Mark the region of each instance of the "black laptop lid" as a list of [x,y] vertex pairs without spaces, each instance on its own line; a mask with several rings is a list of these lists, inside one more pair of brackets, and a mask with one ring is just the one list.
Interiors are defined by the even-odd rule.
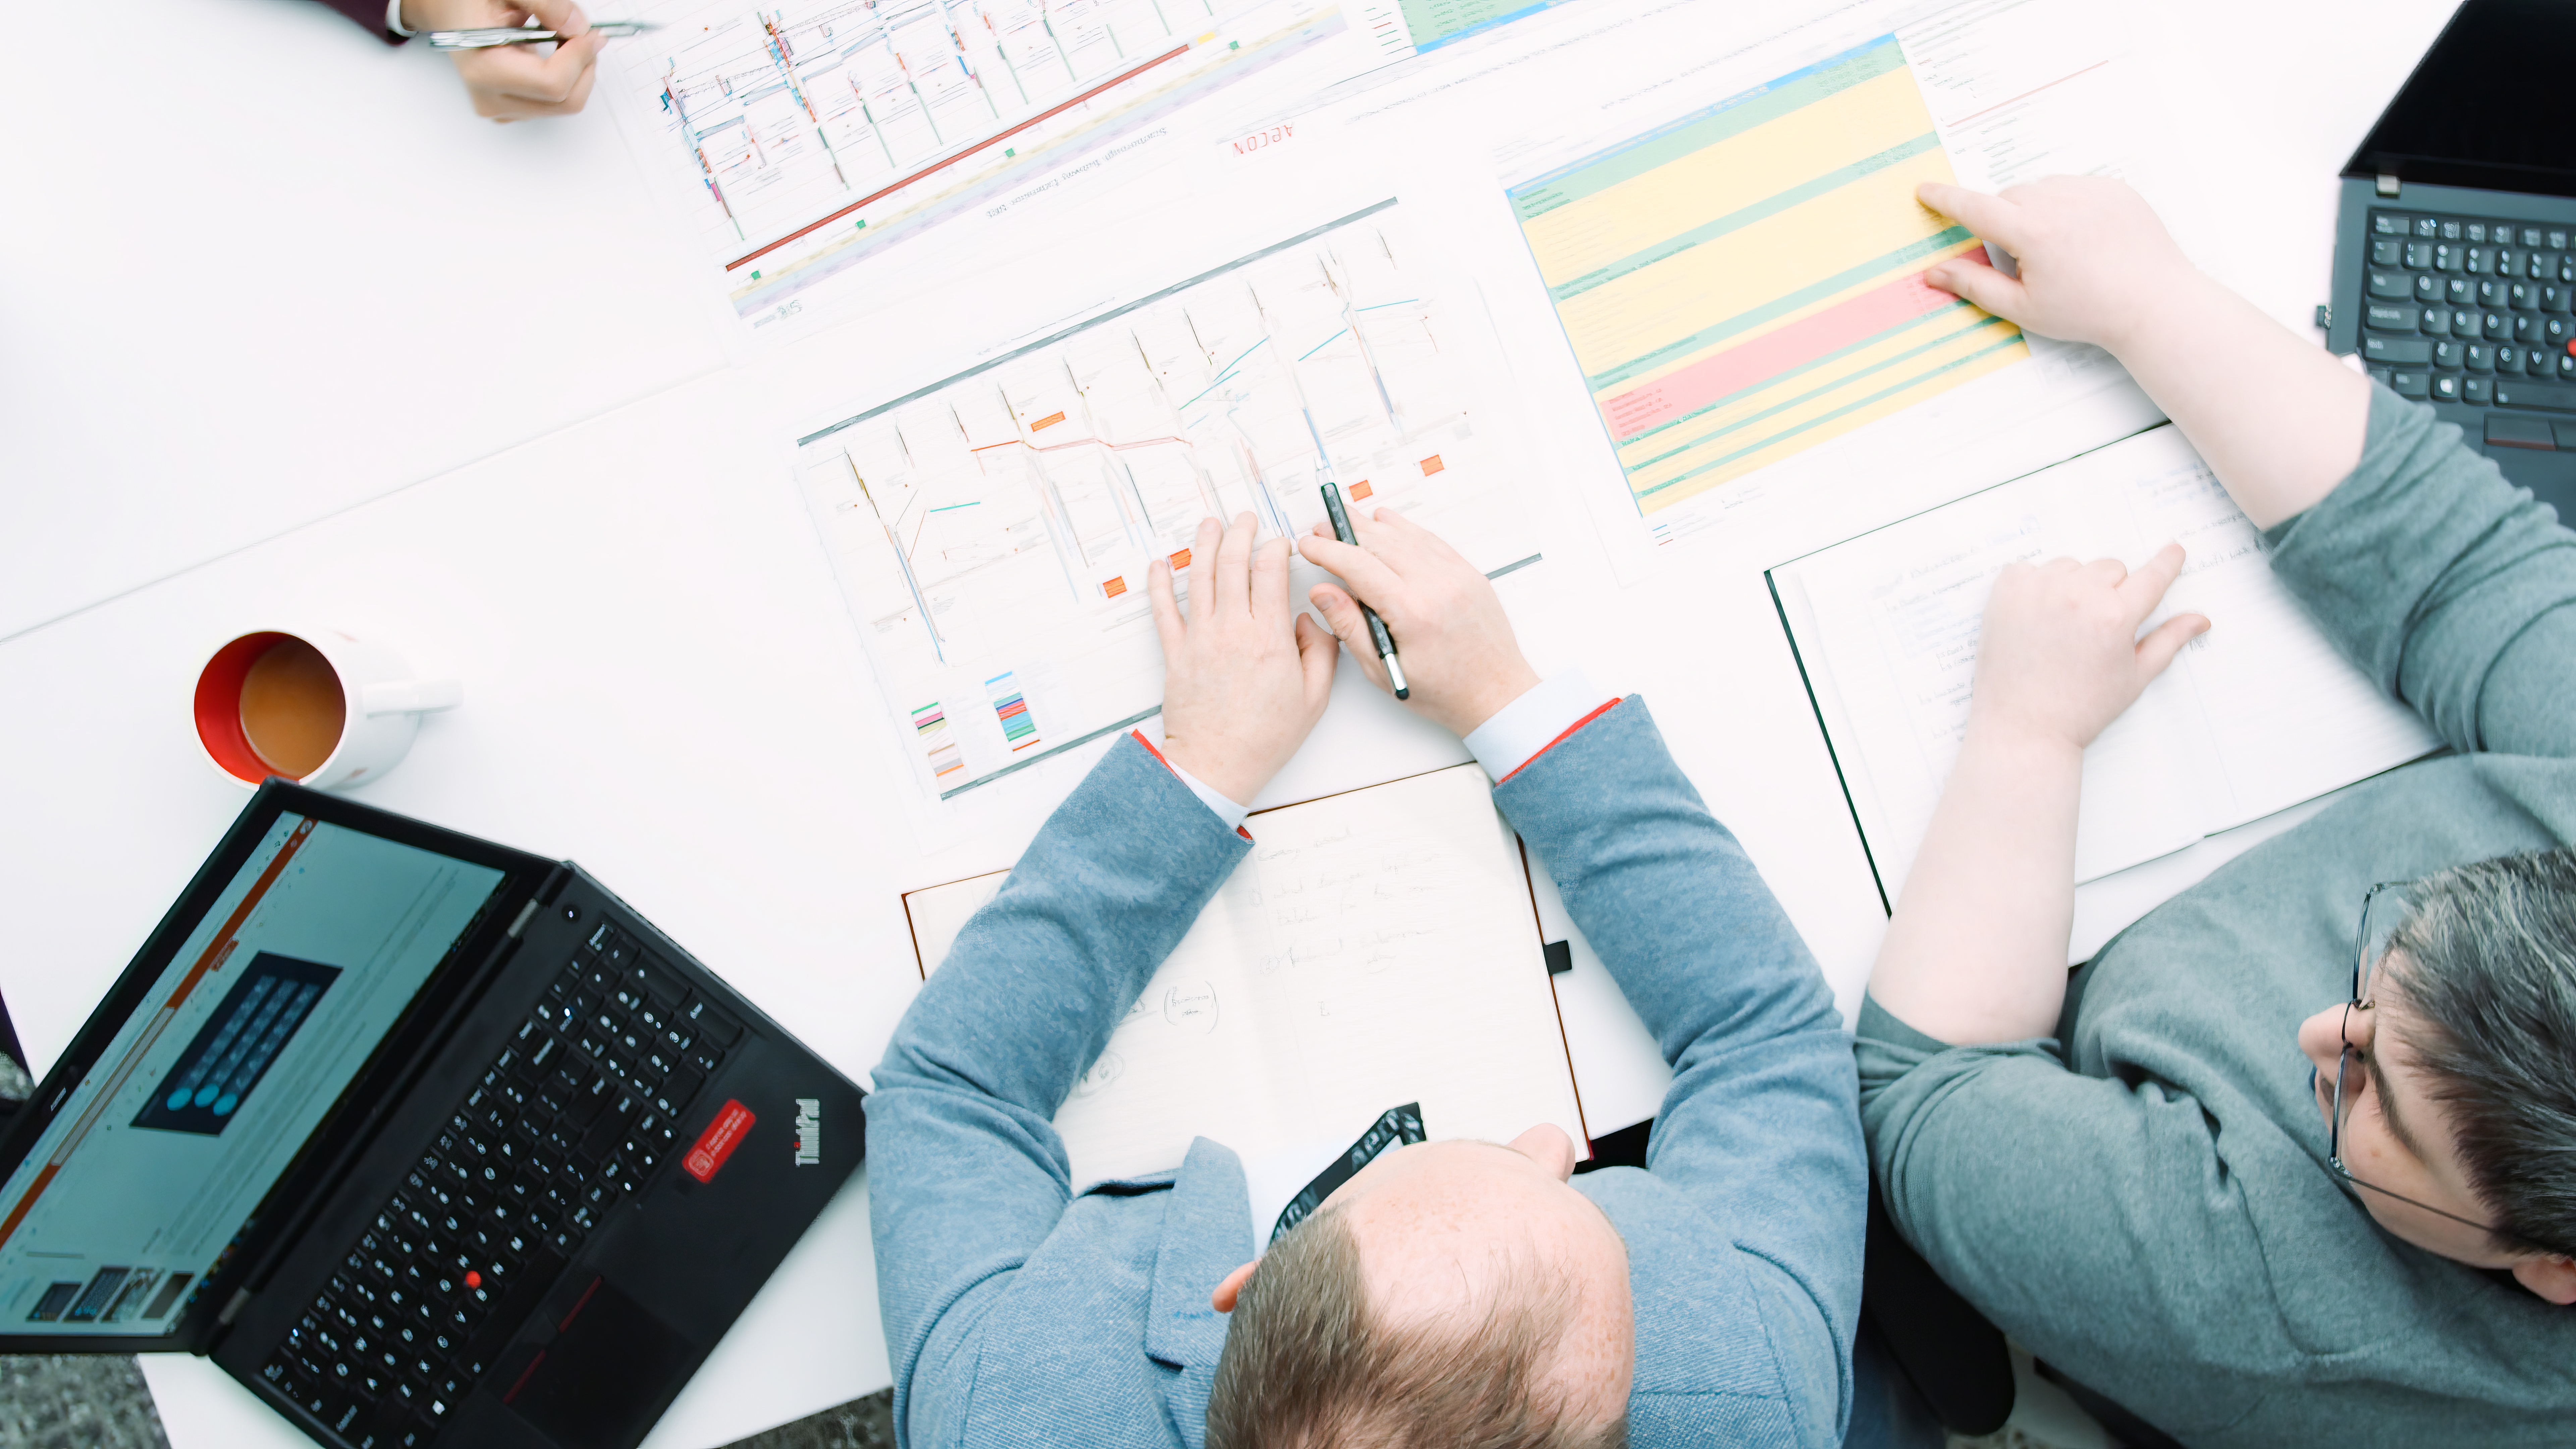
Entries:
[[2394,176],[2404,182],[2539,194],[2576,195],[2576,107],[2569,104],[2566,78],[2576,70],[2576,0],[2465,0],[2342,173],[2348,177]]
[[192,1347],[272,1233],[301,1215],[297,1200],[378,1114],[437,1027],[539,887],[553,863],[274,781],[263,788],[27,1105],[0,1148],[0,1351]]

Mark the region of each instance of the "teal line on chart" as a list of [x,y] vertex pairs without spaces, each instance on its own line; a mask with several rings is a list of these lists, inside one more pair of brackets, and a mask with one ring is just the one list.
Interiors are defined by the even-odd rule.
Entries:
[[1266,344],[1270,340],[1266,337],[1248,348],[1224,367],[1208,389],[1179,405],[1184,409],[1224,384],[1233,374],[1234,369],[1255,350]]

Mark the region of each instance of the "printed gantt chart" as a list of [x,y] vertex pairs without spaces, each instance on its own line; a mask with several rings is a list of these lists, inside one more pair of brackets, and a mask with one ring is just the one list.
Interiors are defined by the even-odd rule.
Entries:
[[2018,329],[1928,285],[1924,270],[1979,245],[1970,234],[1915,201],[1916,185],[1955,177],[1896,36],[1889,34],[1512,189],[1511,201],[1641,512],[1652,513],[2029,355]]
[[1252,512],[1263,537],[1303,534],[1325,517],[1317,486],[1330,475],[1359,512],[1394,506],[1443,535],[1478,567],[1499,575],[1538,557],[1477,425],[1490,417],[1457,353],[1469,344],[1424,286],[1426,268],[1387,202],[1176,285],[799,439],[799,468],[807,497],[920,783],[944,801],[1155,714],[1164,674],[1147,598],[1148,565],[1165,559],[1184,593],[1206,561],[1193,557],[1200,520]]
[[685,201],[690,226],[737,317],[756,327],[791,314],[809,288],[918,228],[988,207],[1032,171],[1099,154],[1146,123],[1244,77],[1348,31],[1332,0],[830,0],[795,9],[673,3],[651,8],[664,27],[614,49],[647,168]]

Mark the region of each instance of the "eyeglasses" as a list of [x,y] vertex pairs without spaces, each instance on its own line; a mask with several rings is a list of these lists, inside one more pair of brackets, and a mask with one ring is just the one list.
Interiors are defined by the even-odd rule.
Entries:
[[2351,1170],[2340,1152],[2340,1136],[2356,1075],[2356,1061],[2363,1052],[2350,1041],[2350,1017],[2355,1010],[2372,1010],[2376,969],[2387,953],[2390,940],[2409,914],[2408,881],[2374,883],[2366,892],[2355,941],[2353,986],[2340,1023],[2341,1044],[2330,1125],[2329,1164],[2336,1175],[2347,1184],[2471,1228],[2527,1250],[2554,1255],[2562,1250],[2535,1242],[2495,1226],[2442,1209],[2359,1179]]

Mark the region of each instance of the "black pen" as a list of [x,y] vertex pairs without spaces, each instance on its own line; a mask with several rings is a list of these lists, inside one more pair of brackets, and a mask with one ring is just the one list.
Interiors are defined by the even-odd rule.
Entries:
[[[1375,611],[1361,601],[1360,606],[1374,645],[1387,671],[1394,697],[1400,701],[1409,699],[1409,688],[1390,633]],[[1337,484],[1329,480],[1322,483],[1320,490],[1335,535],[1340,542],[1356,547],[1358,543],[1348,517]]]

